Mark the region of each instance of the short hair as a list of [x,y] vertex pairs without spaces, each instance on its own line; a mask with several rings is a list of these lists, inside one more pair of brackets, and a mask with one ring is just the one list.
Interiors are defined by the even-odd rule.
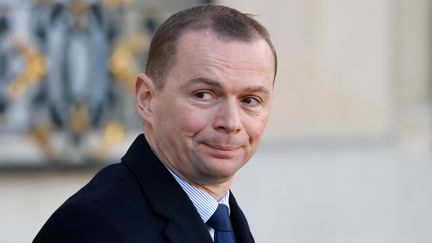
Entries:
[[242,13],[232,8],[219,5],[200,5],[177,12],[171,16],[159,26],[152,39],[149,50],[146,68],[146,73],[153,81],[156,87],[160,89],[164,86],[165,76],[176,61],[176,49],[178,42],[182,35],[189,31],[197,31],[205,29],[211,30],[219,37],[230,40],[238,40],[248,42],[259,39],[264,39],[270,47],[273,54],[275,65],[274,70],[276,76],[277,64],[277,56],[269,34],[265,27],[251,17],[252,15]]

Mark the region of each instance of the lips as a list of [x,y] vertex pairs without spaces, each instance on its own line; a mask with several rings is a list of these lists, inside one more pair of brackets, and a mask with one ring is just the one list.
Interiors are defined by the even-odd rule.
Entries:
[[202,143],[205,147],[208,153],[209,154],[214,157],[223,159],[227,159],[232,158],[237,156],[241,148],[241,146],[229,145],[213,144],[209,143]]
[[241,146],[224,145],[220,145],[210,144],[204,143],[205,145],[214,149],[216,149],[226,151],[231,151],[239,149]]

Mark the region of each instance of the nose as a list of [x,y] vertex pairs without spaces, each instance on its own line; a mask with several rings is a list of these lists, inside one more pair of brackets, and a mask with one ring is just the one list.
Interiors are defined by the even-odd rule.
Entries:
[[225,100],[218,106],[214,122],[214,126],[216,130],[221,131],[227,133],[235,133],[241,131],[242,127],[239,111],[239,109],[236,102],[231,100]]

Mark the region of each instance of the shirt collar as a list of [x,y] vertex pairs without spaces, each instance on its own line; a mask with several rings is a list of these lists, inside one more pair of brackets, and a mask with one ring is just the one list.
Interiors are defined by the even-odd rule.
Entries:
[[172,171],[167,167],[167,168],[182,188],[186,193],[198,212],[204,223],[206,223],[214,213],[217,210],[218,204],[223,204],[227,206],[230,212],[229,201],[229,191],[227,191],[223,197],[217,202],[209,193],[204,190],[197,187],[189,183],[178,176]]

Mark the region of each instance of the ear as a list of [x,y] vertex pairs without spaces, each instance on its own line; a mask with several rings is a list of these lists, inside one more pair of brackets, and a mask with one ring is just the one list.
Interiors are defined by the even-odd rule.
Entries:
[[137,110],[140,115],[145,122],[151,124],[153,123],[152,102],[154,97],[155,89],[153,82],[146,74],[140,73],[136,79],[135,88],[135,94]]

